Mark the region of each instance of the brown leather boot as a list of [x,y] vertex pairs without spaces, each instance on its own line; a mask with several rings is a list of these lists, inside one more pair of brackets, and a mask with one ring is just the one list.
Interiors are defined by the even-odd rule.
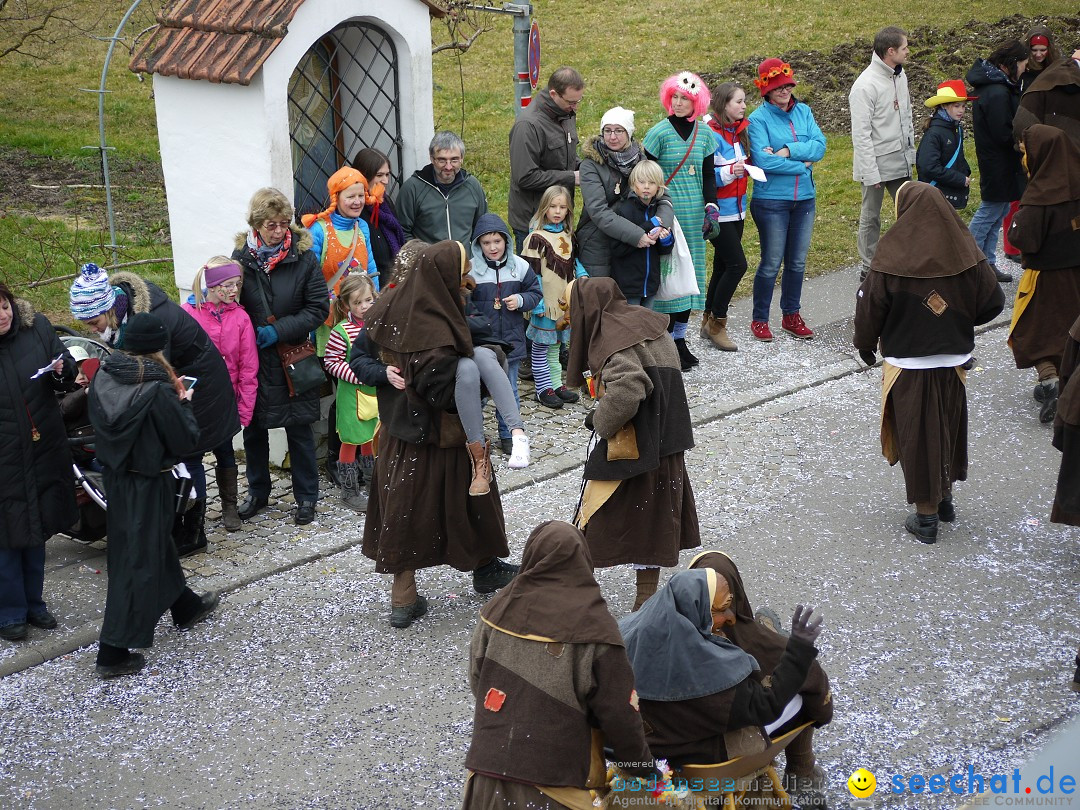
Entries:
[[490,493],[490,482],[492,477],[489,444],[486,440],[467,443],[466,447],[469,453],[472,472],[472,478],[469,488],[469,495],[474,497]]
[[729,336],[726,327],[728,319],[712,316],[709,321],[706,337],[715,347],[723,351],[737,351],[738,347]]
[[700,333],[700,337],[704,340],[710,340],[709,326],[714,316],[707,310],[703,312]]
[[637,591],[635,600],[632,611],[636,611],[657,591],[660,572],[660,568],[649,568],[636,570],[636,585]]
[[234,467],[217,467],[217,481],[221,503],[221,511],[223,523],[226,530],[230,532],[238,530],[243,526],[237,510],[238,483],[238,468]]

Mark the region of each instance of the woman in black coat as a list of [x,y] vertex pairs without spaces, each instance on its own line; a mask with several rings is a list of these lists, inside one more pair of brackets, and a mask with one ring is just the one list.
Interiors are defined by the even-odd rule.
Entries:
[[190,455],[201,434],[190,402],[198,389],[186,390],[162,354],[170,337],[165,323],[153,314],[138,313],[129,320],[125,336],[126,352],[115,352],[104,360],[88,392],[88,413],[95,432],[97,457],[104,467],[104,480],[108,494],[107,531],[108,588],[96,667],[99,677],[106,678],[137,673],[145,663],[143,656],[128,649],[152,647],[155,626],[166,610],[171,610],[173,622],[183,630],[206,618],[218,604],[217,594],[196,595],[188,586],[170,535],[175,510],[177,483],[170,470],[179,460]]
[[980,178],[981,203],[969,225],[969,229],[994,271],[999,282],[1010,282],[1013,276],[998,270],[996,264],[998,233],[1013,201],[1018,200],[1023,192],[1025,181],[1019,153],[1013,140],[1013,118],[1019,106],[1019,76],[1025,69],[1029,53],[1027,47],[1018,40],[1010,40],[999,46],[988,58],[976,60],[966,77],[967,84],[974,86],[973,127]]
[[86,264],[70,291],[70,306],[73,315],[93,329],[112,347],[124,349],[126,329],[130,318],[139,313],[152,313],[166,324],[168,339],[163,354],[178,374],[197,378],[200,396],[194,403],[195,417],[199,427],[199,436],[189,456],[183,459],[192,475],[193,499],[189,509],[178,519],[174,534],[179,553],[183,556],[205,548],[207,541],[204,529],[206,505],[206,479],[201,456],[232,438],[240,429],[235,394],[228,370],[220,353],[202,327],[160,288],[132,273],[121,272],[108,276],[94,264]]
[[256,403],[251,424],[244,429],[248,496],[238,509],[240,518],[248,520],[268,505],[271,488],[268,430],[283,427],[287,435],[294,499],[297,506],[294,518],[298,526],[313,522],[318,495],[318,473],[312,424],[320,418],[319,389],[292,396],[276,344],[303,342],[329,315],[329,295],[316,254],[310,251],[312,239],[309,233],[292,225],[293,208],[287,197],[276,189],[264,188],[255,193],[249,205],[248,220],[251,230],[238,234],[232,257],[245,268],[240,300],[255,327],[260,363]]
[[[75,377],[75,363],[59,341],[50,322],[24,301],[16,300],[9,289],[0,282],[0,637],[13,641],[26,637],[29,623],[44,630],[57,627],[42,598],[46,540],[57,532],[71,527],[78,518],[74,492],[74,477],[63,423],[55,392],[70,389]],[[38,370],[52,364],[52,372],[33,379]]]

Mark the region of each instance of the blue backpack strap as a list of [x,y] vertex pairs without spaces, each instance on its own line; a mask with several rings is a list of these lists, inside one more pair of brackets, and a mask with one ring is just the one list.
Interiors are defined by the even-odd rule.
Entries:
[[[963,148],[963,143],[962,130],[959,133],[959,140],[957,148],[951,158],[946,164],[944,168],[947,169],[952,168],[959,156]],[[931,181],[930,185],[937,187],[937,181]]]

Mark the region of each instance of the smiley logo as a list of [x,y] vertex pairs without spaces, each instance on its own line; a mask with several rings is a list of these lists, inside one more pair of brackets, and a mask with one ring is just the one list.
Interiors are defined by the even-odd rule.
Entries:
[[876,791],[876,779],[873,773],[864,768],[859,768],[851,774],[847,782],[848,788],[852,795],[858,798],[865,798],[870,796]]

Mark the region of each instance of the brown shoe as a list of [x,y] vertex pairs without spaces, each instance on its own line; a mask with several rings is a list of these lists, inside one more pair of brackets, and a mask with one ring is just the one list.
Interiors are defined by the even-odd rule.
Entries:
[[485,440],[465,444],[470,458],[472,473],[472,478],[469,488],[469,495],[474,497],[490,493],[490,483],[492,476],[491,472],[490,449],[489,443]]
[[710,340],[709,326],[713,319],[713,315],[709,311],[705,311],[702,316],[702,320],[700,332],[700,337],[704,340]]
[[733,352],[738,350],[737,346],[729,336],[726,327],[727,321],[727,317],[721,318],[713,316],[709,322],[706,337],[715,347],[723,351]]

